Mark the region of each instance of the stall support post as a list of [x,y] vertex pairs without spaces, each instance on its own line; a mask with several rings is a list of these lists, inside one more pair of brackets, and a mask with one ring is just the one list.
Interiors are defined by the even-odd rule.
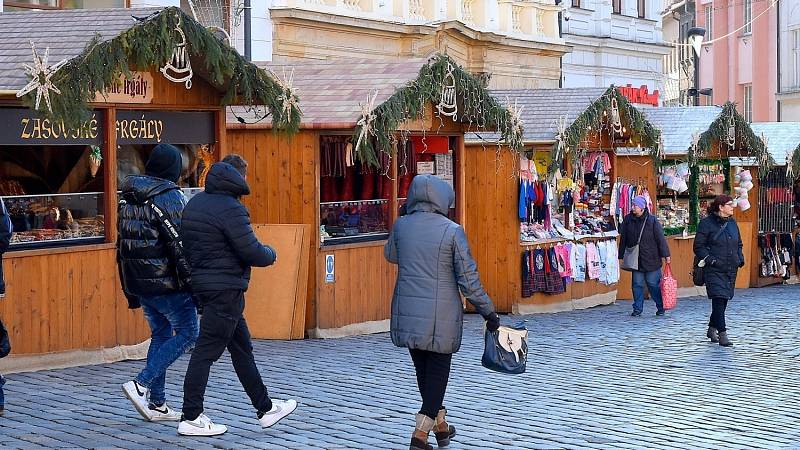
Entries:
[[112,243],[116,242],[117,234],[116,224],[117,220],[117,150],[116,127],[116,108],[110,108],[105,111],[104,120],[105,120],[104,127],[105,133],[103,141],[103,158],[104,190],[105,194],[103,199],[104,205],[104,224],[106,241]]
[[230,153],[227,148],[226,129],[227,131],[226,114],[224,107],[216,111],[215,115],[216,123],[216,132],[215,153],[219,161],[225,156]]

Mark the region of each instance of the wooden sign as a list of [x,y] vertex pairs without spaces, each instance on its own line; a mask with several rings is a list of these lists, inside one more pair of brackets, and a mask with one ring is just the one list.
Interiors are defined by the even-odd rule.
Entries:
[[151,73],[147,72],[132,72],[130,79],[121,73],[115,84],[110,87],[104,92],[97,92],[94,102],[101,103],[151,104],[153,99],[154,81]]
[[67,128],[63,122],[55,123],[43,117],[33,110],[22,108],[0,108],[0,145],[100,145],[102,141],[103,129],[103,111],[99,110],[94,111],[91,118],[76,128]]
[[181,144],[206,144],[215,142],[215,117],[213,112],[200,112],[145,110],[124,110],[117,110],[115,127],[118,145],[133,144],[156,144],[160,143]]

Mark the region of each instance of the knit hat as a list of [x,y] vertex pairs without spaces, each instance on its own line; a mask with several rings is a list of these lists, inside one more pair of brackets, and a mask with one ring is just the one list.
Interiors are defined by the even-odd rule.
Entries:
[[635,197],[634,198],[632,202],[633,206],[637,206],[641,209],[646,209],[647,204],[647,200],[644,196],[640,195]]
[[155,177],[175,182],[179,179],[182,169],[182,158],[180,152],[175,146],[168,144],[159,144],[153,150],[150,155],[145,167],[145,174],[149,176]]

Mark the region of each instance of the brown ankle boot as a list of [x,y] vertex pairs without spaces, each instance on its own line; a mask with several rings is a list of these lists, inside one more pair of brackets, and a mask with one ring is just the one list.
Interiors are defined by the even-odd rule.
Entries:
[[429,444],[427,442],[428,435],[435,425],[435,420],[423,414],[418,413],[416,416],[416,424],[414,433],[412,436],[409,450],[433,450],[433,447]]
[[722,331],[720,332],[719,333],[719,345],[725,347],[729,347],[733,346],[733,344],[728,337],[726,331]]
[[440,409],[436,419],[436,424],[434,430],[434,434],[437,441],[437,447],[444,447],[449,445],[451,439],[456,435],[456,431],[455,427],[447,423],[445,417],[447,412],[445,408]]
[[713,344],[719,342],[719,337],[717,329],[713,327],[709,326],[707,332],[707,336]]

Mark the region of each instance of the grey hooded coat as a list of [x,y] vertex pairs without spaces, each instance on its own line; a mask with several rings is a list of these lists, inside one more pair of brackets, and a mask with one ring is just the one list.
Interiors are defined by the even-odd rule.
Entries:
[[448,354],[457,352],[461,345],[463,309],[459,290],[484,318],[494,313],[494,306],[481,284],[476,264],[471,254],[466,236],[462,227],[447,218],[446,214],[455,197],[453,190],[447,183],[431,175],[419,175],[414,178],[408,192],[407,215],[400,217],[394,225],[384,250],[385,257],[390,262],[398,265],[398,273],[392,301],[391,320],[391,339],[396,346]]

